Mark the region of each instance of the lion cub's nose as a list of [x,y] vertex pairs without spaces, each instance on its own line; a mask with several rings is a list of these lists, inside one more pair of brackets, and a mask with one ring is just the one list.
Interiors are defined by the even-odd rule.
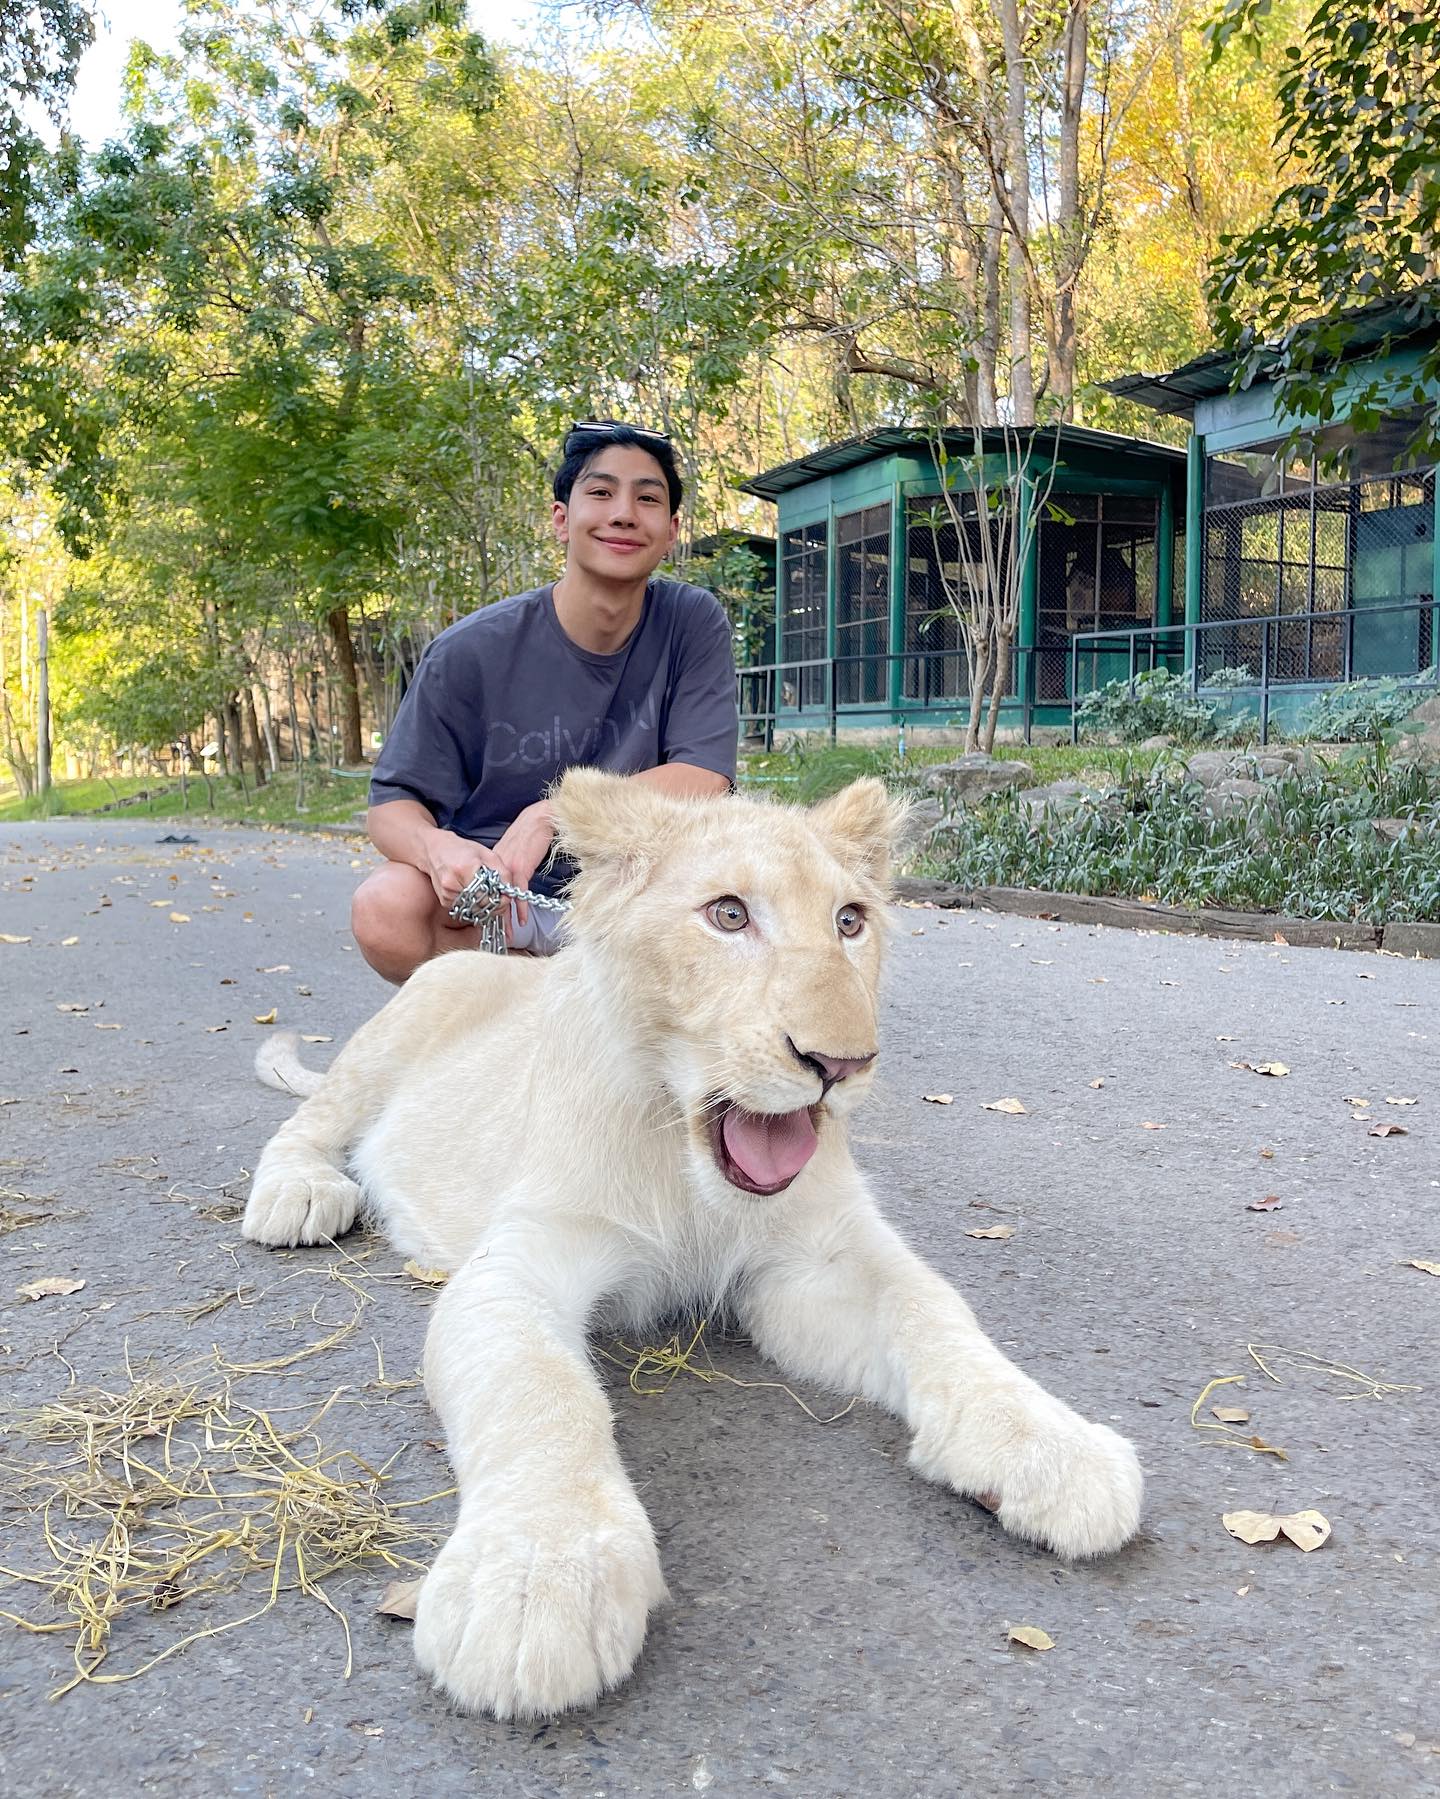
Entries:
[[822,1081],[822,1095],[829,1090],[830,1086],[865,1067],[874,1060],[877,1052],[872,1051],[861,1057],[835,1057],[813,1050],[801,1050],[787,1034],[787,1044],[796,1058],[819,1075]]

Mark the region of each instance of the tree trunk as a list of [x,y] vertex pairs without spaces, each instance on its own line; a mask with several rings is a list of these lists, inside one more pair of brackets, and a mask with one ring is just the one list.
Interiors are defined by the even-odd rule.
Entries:
[[981,720],[985,696],[993,663],[993,647],[989,640],[978,646],[972,677],[969,710],[964,748],[967,754],[979,750]]
[[1013,639],[1009,631],[1002,628],[997,634],[993,680],[982,746],[985,754],[993,754],[995,739],[1000,713],[1008,688],[1012,663]]
[[251,754],[257,788],[265,786],[267,780],[266,761],[255,702],[253,685],[247,679],[242,688],[245,719],[248,731]]
[[216,710],[214,736],[217,748],[216,762],[219,774],[223,777],[229,777],[229,748],[227,740],[227,726],[223,705]]
[[334,652],[339,691],[339,722],[341,729],[341,759],[344,764],[354,765],[363,762],[362,730],[356,667],[347,609],[339,605],[327,615],[326,622]]
[[1071,0],[1063,31],[1063,79],[1059,123],[1059,189],[1056,225],[1057,269],[1054,338],[1050,346],[1050,384],[1064,418],[1073,418],[1076,352],[1075,298],[1083,252],[1080,236],[1080,141],[1088,60],[1088,0]]
[[1027,90],[1023,35],[1017,0],[995,0],[1004,49],[1005,97],[1005,175],[1008,191],[1009,234],[1008,277],[1010,325],[1010,393],[1014,423],[1023,426],[1035,423],[1035,399],[1032,352],[1030,273],[1027,264],[1030,240],[1030,174],[1026,126]]

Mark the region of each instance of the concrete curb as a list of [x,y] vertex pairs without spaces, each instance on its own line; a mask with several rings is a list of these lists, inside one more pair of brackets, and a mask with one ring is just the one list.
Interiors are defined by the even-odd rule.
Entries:
[[1408,958],[1440,959],[1440,923],[1399,923],[1384,925],[1339,921],[1296,919],[1279,915],[1218,909],[1194,910],[1146,901],[1000,887],[965,888],[956,884],[919,877],[900,877],[895,884],[896,898],[948,909],[980,909],[1065,922],[1263,942],[1282,940],[1290,946],[1380,951]]

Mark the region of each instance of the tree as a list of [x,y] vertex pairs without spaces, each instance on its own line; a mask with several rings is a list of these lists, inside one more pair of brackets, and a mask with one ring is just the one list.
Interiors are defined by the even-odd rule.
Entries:
[[[1340,365],[1355,332],[1351,312],[1371,301],[1399,301],[1403,320],[1440,316],[1440,10],[1420,0],[1317,0],[1300,42],[1285,46],[1276,143],[1290,177],[1256,228],[1223,240],[1211,283],[1215,322],[1223,343],[1241,353],[1236,380],[1243,385],[1262,368],[1293,419],[1320,428],[1336,417],[1343,389],[1345,415],[1360,432],[1374,427],[1399,401],[1417,406],[1421,416],[1412,450],[1421,460],[1440,458],[1440,344],[1430,348],[1398,393],[1382,375],[1360,380]],[[1212,34],[1217,59],[1236,39],[1252,43],[1271,0],[1228,0]]]
[[62,122],[81,56],[93,39],[94,27],[90,10],[78,0],[0,0],[0,266],[12,265],[28,244],[34,163],[43,150],[39,139],[26,123],[23,110],[28,102],[40,106],[57,125]]

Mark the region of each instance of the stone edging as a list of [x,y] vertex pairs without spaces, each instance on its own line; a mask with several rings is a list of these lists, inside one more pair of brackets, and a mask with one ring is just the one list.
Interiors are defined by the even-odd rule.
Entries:
[[1440,959],[1440,923],[1394,923],[1385,926],[1341,921],[1293,919],[1278,915],[1218,909],[1193,910],[1146,901],[1001,887],[965,888],[952,883],[906,875],[895,882],[895,898],[915,902],[927,902],[944,909],[983,909],[1056,921],[1264,942],[1280,939],[1290,946],[1383,951],[1408,958]]

